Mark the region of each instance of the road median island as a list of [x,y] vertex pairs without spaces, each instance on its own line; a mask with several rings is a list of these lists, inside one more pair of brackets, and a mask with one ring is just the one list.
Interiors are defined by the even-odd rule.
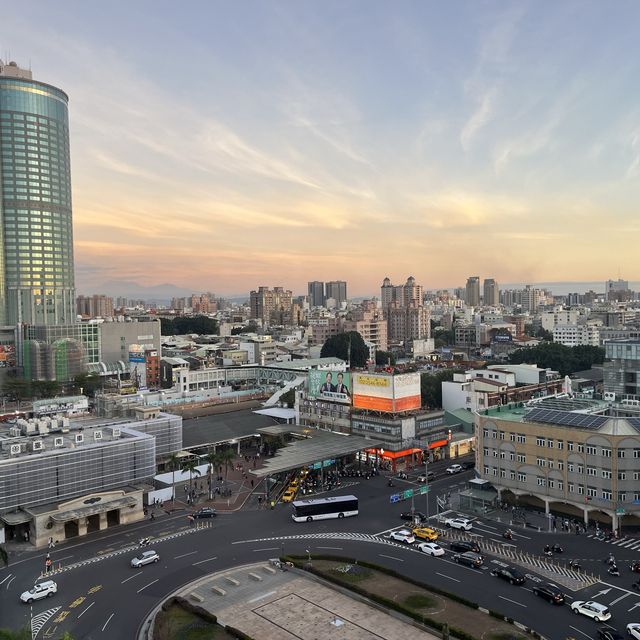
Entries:
[[460,596],[402,575],[386,567],[351,558],[331,555],[313,556],[310,564],[307,556],[286,556],[283,560],[292,562],[296,568],[303,569],[320,578],[360,596],[385,609],[399,613],[428,628],[443,632],[447,627],[451,638],[462,640],[499,640],[506,638],[513,640],[545,640],[533,630],[519,630],[510,619],[497,612],[482,610],[478,604]]
[[215,616],[202,607],[198,606],[182,597],[172,597],[164,603],[161,609],[155,617],[153,639],[160,640],[255,640],[239,631],[229,627],[225,628],[218,624]]

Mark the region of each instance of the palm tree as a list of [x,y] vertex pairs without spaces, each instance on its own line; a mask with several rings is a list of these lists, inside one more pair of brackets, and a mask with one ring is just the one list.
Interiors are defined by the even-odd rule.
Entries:
[[168,461],[168,465],[172,471],[172,502],[175,502],[175,474],[176,470],[180,467],[180,457],[176,453],[172,453]]
[[8,554],[4,546],[0,545],[0,563],[5,566],[8,566],[9,564]]
[[191,496],[192,488],[192,483],[193,475],[200,475],[201,473],[198,468],[198,461],[194,458],[190,458],[182,463],[181,467],[181,471],[185,472],[189,472],[189,493]]
[[220,463],[225,466],[225,481],[228,476],[228,470],[229,466],[234,460],[236,456],[235,452],[230,448],[225,448],[220,453]]
[[213,469],[216,468],[216,469],[220,466],[222,462],[221,457],[219,453],[212,450],[211,449],[203,459],[208,463],[207,473],[208,473],[209,500],[213,500],[213,494],[212,477]]

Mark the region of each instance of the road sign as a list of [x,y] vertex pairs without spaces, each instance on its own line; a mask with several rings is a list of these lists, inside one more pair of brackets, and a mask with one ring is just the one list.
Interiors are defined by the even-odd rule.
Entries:
[[616,514],[619,515],[624,515],[625,513],[625,509],[623,508],[616,508]]
[[401,494],[392,494],[390,497],[390,502],[393,503],[397,503],[401,498]]
[[419,489],[419,494],[424,494],[428,493],[429,489],[429,487],[425,486],[421,486]]
[[403,496],[405,499],[413,497],[414,494],[413,489],[408,489],[403,491]]

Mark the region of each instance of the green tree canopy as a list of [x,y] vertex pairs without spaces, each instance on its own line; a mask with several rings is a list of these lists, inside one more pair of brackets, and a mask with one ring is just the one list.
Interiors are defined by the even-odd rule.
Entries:
[[349,362],[355,368],[364,367],[369,357],[369,350],[360,334],[355,331],[342,333],[335,336],[330,337],[324,344],[321,351],[321,357],[337,357]]
[[448,369],[432,373],[425,372],[421,374],[421,399],[422,405],[430,408],[437,409],[442,408],[442,382],[453,380],[454,373],[458,372],[457,370]]
[[383,351],[377,350],[375,356],[375,361],[376,365],[383,366],[390,364],[392,366],[396,364],[396,356],[392,353],[387,351]]
[[231,335],[238,335],[246,333],[256,333],[258,330],[258,326],[254,323],[249,323],[248,325],[241,327],[236,327],[231,330]]
[[171,319],[165,318],[161,318],[161,331],[162,335],[174,335],[197,334],[201,335],[206,334],[218,334],[218,324],[216,320],[202,315],[189,317],[183,316]]
[[509,362],[513,364],[527,363],[536,365],[542,368],[548,368],[558,371],[562,376],[571,374],[577,371],[588,369],[594,364],[603,364],[606,352],[603,348],[585,345],[572,347],[568,347],[558,343],[546,342],[534,347],[524,348],[514,352],[509,357]]

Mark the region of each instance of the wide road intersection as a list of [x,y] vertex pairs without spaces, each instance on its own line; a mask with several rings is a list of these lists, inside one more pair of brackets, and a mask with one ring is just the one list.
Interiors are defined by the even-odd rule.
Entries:
[[[54,576],[59,588],[56,596],[27,605],[19,603],[19,594],[34,584],[43,569],[46,550],[27,554],[0,571],[0,620],[2,626],[32,625],[37,638],[59,638],[65,630],[79,639],[135,638],[144,618],[164,598],[182,586],[209,573],[287,553],[318,553],[341,554],[375,562],[465,597],[520,621],[554,640],[569,637],[596,639],[598,625],[585,618],[572,614],[568,605],[556,608],[533,595],[531,587],[537,579],[534,573],[522,588],[491,578],[489,570],[500,563],[489,555],[482,570],[469,569],[453,562],[449,552],[442,558],[430,558],[415,549],[388,541],[387,532],[402,525],[399,514],[410,509],[410,501],[391,505],[389,494],[413,485],[418,469],[405,481],[394,479],[395,487],[389,488],[385,477],[345,479],[345,485],[332,494],[354,493],[360,498],[360,515],[355,518],[304,523],[292,522],[289,507],[281,504],[274,509],[248,509],[232,514],[221,514],[211,522],[211,528],[193,529],[182,511],[160,520],[102,532],[58,546],[51,555],[55,567],[66,569]],[[622,576],[601,582],[579,592],[568,592],[569,600],[594,598],[610,607],[614,617],[608,624],[622,632],[628,622],[640,621],[640,595],[630,588],[635,576],[627,570],[628,561],[640,556],[629,542],[629,548],[600,542],[586,536],[548,533],[514,528],[516,547],[531,553],[540,553],[545,544],[557,541],[565,548],[565,556],[580,559],[582,565],[605,576],[604,557],[613,550],[623,571]],[[444,466],[432,465],[439,477],[430,486],[429,514],[436,514],[436,496],[455,491],[472,473],[444,476]],[[130,560],[137,552],[137,541],[144,536],[155,538],[151,547],[159,553],[161,561],[138,570],[130,568]],[[479,541],[500,540],[508,525],[480,519],[473,523]],[[415,510],[427,511],[425,496],[416,497]]]

